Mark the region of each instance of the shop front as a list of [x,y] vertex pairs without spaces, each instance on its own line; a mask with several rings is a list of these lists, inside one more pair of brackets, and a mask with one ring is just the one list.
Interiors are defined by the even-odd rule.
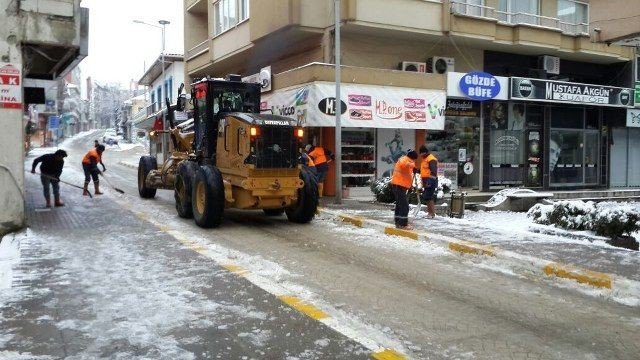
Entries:
[[444,131],[427,131],[426,142],[430,150],[434,152],[440,161],[439,168],[440,175],[444,176],[451,180],[454,188],[473,189],[480,189],[484,167],[482,161],[483,150],[482,137],[483,133],[482,120],[483,103],[492,100],[508,100],[508,77],[496,77],[490,74],[479,72],[463,73],[449,72],[447,76],[447,106],[445,112],[445,118]]
[[489,151],[485,158],[489,171],[487,184],[489,188],[516,186],[557,189],[607,187],[607,182],[608,120],[605,115],[623,111],[633,106],[633,89],[537,79],[511,77],[510,101],[495,101],[485,104],[483,115]]
[[[369,184],[376,178],[390,175],[396,161],[410,149],[422,144],[425,130],[443,130],[446,99],[445,91],[413,88],[357,84],[343,84],[341,88],[341,124],[342,182],[351,196],[370,194]],[[306,129],[308,143],[322,146],[335,152],[335,104],[335,83],[317,81],[272,92],[263,96],[261,111],[296,118]],[[331,167],[326,183],[335,182],[335,173]]]
[[628,109],[626,113],[625,119],[614,119],[615,122],[611,125],[611,173],[610,186],[618,188],[631,187],[640,188],[640,109]]

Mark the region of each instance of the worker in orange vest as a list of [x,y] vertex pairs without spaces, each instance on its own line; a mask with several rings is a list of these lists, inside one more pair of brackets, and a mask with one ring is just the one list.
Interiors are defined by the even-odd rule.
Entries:
[[312,159],[316,169],[318,182],[318,189],[320,197],[324,196],[323,195],[323,183],[326,177],[329,168],[328,163],[335,159],[334,155],[331,151],[320,146],[314,146],[310,144],[305,146],[305,150],[311,159]]
[[88,186],[91,179],[93,180],[95,192],[96,195],[100,195],[104,193],[101,193],[99,187],[99,174],[101,173],[97,165],[102,163],[103,171],[106,171],[104,164],[103,165],[101,156],[105,149],[105,145],[98,145],[87,152],[87,154],[83,157],[82,162],[82,166],[84,171],[85,177],[84,187],[83,191],[83,195],[89,195]]
[[422,199],[427,202],[428,218],[435,218],[435,210],[436,190],[438,186],[437,170],[438,166],[438,160],[436,156],[430,152],[425,145],[422,145],[419,150],[420,155],[422,156],[422,160],[420,168],[420,171],[423,187]]
[[394,217],[396,228],[408,230],[413,229],[408,224],[409,203],[408,202],[407,193],[413,183],[413,178],[414,174],[420,172],[415,166],[415,161],[418,157],[418,153],[414,150],[409,149],[406,155],[399,158],[395,165],[391,181],[391,185],[395,200],[395,212]]
[[309,170],[309,171],[317,181],[318,176],[314,161],[311,158],[311,157],[300,148],[300,154],[299,160],[305,169]]

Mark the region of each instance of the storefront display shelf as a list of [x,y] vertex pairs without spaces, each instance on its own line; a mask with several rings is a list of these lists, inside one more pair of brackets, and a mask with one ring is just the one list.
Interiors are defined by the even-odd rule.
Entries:
[[376,175],[374,174],[343,174],[342,177],[373,177]]
[[343,158],[342,163],[375,163],[375,160],[344,160]]
[[356,144],[352,145],[344,144],[341,146],[344,148],[373,148],[376,146],[374,145],[368,145]]

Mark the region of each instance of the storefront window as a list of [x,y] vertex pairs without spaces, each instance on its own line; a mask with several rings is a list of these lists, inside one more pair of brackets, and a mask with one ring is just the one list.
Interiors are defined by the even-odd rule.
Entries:
[[342,130],[342,170],[343,184],[349,187],[361,187],[368,186],[375,176],[375,129],[357,128],[347,128]]
[[439,167],[444,176],[450,179],[454,185],[466,188],[479,188],[480,144],[480,107],[479,102],[464,100],[448,100],[447,105],[444,131],[428,131],[426,140],[427,146],[438,158],[440,163]]

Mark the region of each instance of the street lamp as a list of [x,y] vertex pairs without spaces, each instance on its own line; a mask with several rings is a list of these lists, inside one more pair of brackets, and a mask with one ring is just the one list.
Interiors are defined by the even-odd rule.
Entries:
[[[133,20],[134,23],[136,23],[158,28],[162,30],[162,49],[161,53],[162,71],[162,79],[161,92],[166,99],[168,92],[166,87],[165,66],[165,59],[164,55],[165,51],[165,29],[166,25],[170,24],[170,21],[164,20],[159,20],[158,22],[161,26],[156,25],[152,24],[139,20]],[[163,161],[165,160],[167,151],[167,143],[166,138],[163,133],[162,140],[162,147]],[[162,110],[162,125],[163,131],[166,127],[165,124],[165,114]],[[164,102],[162,98],[158,99],[159,103],[159,109],[163,109],[162,108]]]

